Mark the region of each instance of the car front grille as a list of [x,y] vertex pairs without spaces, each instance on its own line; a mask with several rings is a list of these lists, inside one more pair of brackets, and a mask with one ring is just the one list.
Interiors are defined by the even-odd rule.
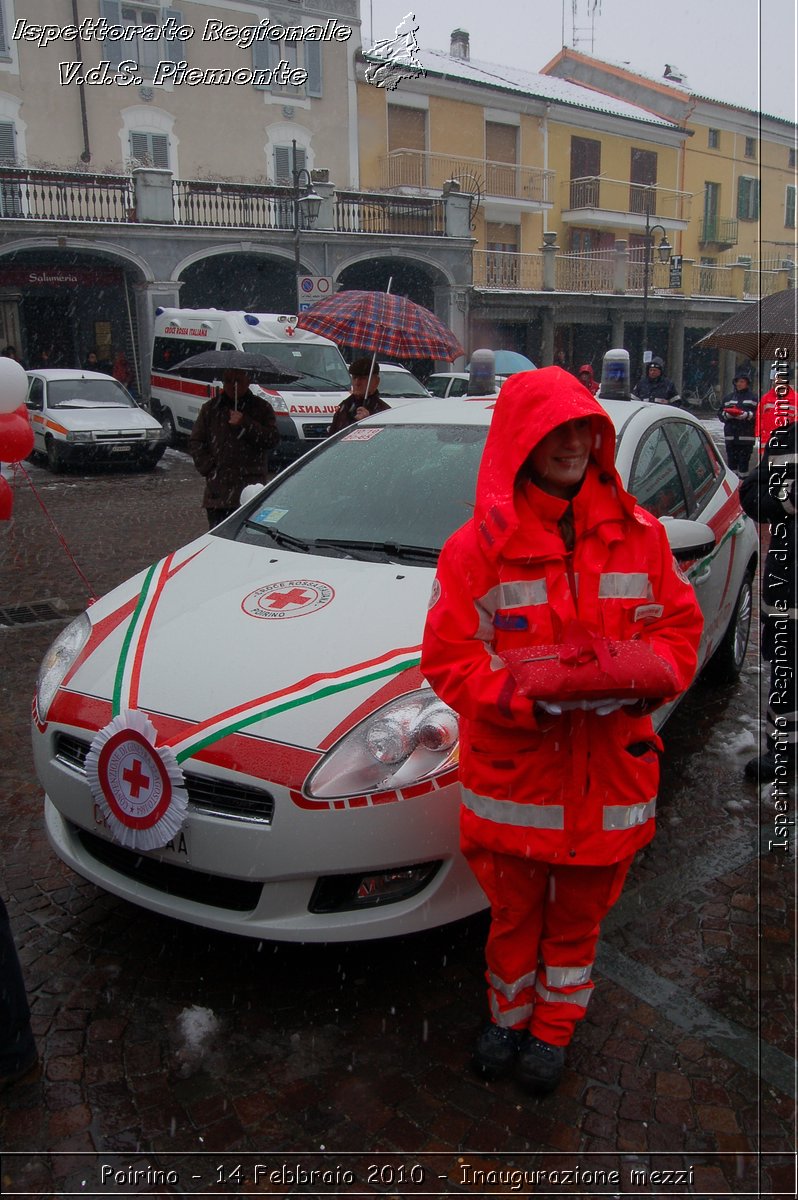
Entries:
[[[275,806],[274,797],[265,790],[224,779],[218,779],[184,772],[185,783],[190,808],[208,815],[262,824],[272,824]],[[55,738],[55,757],[57,761],[77,771],[85,772],[85,762],[91,743],[60,731]]]
[[306,440],[318,440],[326,438],[329,432],[329,422],[324,424],[303,424],[303,432]]
[[87,853],[98,862],[128,878],[158,891],[209,906],[240,912],[252,912],[258,907],[262,889],[262,882],[247,880],[238,880],[197,871],[143,855],[139,852],[129,850],[73,825],[73,829]]
[[146,431],[142,430],[122,430],[111,432],[94,432],[94,440],[99,444],[110,442],[117,442],[121,440],[129,441],[134,440],[142,440],[146,439]]

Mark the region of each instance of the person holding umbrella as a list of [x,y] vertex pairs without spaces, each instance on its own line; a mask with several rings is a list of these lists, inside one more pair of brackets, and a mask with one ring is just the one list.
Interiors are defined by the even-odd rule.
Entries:
[[189,449],[197,470],[206,480],[202,503],[207,513],[209,528],[213,528],[239,507],[241,490],[248,484],[265,484],[268,471],[267,451],[279,443],[279,434],[274,410],[268,402],[250,390],[251,374],[246,370],[232,367],[222,371],[222,389],[202,406],[190,436]]
[[333,417],[329,431],[331,435],[354,423],[378,412],[391,408],[379,395],[379,385],[380,379],[379,364],[367,355],[355,359],[350,366],[349,371],[352,381],[352,389],[349,396],[339,405]]

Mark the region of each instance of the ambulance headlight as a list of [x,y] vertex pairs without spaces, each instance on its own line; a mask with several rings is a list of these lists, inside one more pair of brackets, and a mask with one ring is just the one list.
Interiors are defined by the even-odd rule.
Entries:
[[424,688],[392,701],[366,718],[344,736],[329,752],[308,778],[304,789],[310,797],[331,798],[402,788],[435,776],[455,765],[458,760],[458,726],[456,714],[434,695],[431,689]]
[[275,413],[289,414],[289,409],[285,399],[276,392],[268,391],[257,385],[253,384],[250,389],[253,393],[268,401]]
[[39,671],[36,687],[36,707],[38,715],[42,722],[46,720],[50,705],[58,689],[75,660],[87,642],[91,629],[91,624],[88,615],[84,612],[69,624],[54,641],[46,652]]

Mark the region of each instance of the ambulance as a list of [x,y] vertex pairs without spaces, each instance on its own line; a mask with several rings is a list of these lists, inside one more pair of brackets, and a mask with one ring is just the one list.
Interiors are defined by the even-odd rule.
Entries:
[[350,393],[350,379],[346,364],[334,341],[297,328],[297,316],[214,309],[157,308],[155,315],[151,375],[151,410],[159,418],[172,441],[189,435],[202,404],[214,393],[214,381],[201,381],[173,372],[172,367],[203,351],[236,349],[249,353],[262,353],[285,368],[296,371],[300,378],[278,390],[253,383],[252,390],[269,401],[276,414],[281,440],[277,448],[269,454],[270,464],[280,466],[293,461],[325,438],[336,407]]

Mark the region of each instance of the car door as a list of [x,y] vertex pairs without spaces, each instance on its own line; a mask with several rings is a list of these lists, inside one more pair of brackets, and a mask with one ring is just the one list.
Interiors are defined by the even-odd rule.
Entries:
[[28,410],[34,437],[34,451],[43,452],[44,446],[45,417],[44,413],[45,399],[45,383],[41,377],[35,376],[30,379],[26,402],[26,406]]

